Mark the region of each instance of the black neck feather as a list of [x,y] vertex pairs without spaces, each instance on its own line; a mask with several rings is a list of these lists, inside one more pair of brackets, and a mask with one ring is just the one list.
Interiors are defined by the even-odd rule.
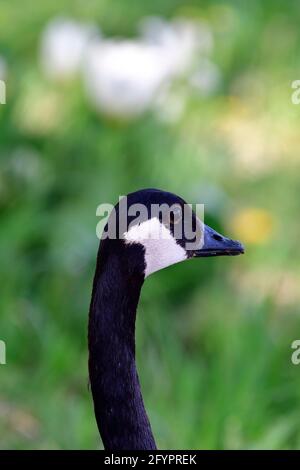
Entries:
[[[142,269],[129,269],[123,252],[124,248],[117,244],[110,250],[109,245],[99,250],[90,309],[88,338],[89,342],[89,372],[96,419],[105,449],[110,450],[151,450],[156,449],[155,443],[148,418],[144,406],[135,361],[135,327],[136,311],[144,278]],[[136,259],[140,259],[141,253],[133,253]]]

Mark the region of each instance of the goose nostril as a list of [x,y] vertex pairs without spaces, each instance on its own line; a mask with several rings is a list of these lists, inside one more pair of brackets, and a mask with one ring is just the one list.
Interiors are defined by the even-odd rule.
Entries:
[[223,237],[217,234],[214,234],[213,237],[216,241],[221,241],[219,242],[223,241]]

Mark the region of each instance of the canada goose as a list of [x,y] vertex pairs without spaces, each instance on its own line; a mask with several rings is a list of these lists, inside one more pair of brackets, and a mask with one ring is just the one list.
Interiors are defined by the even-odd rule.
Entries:
[[[243,253],[244,249],[241,243],[224,237],[202,223],[181,197],[156,189],[145,189],[127,195],[126,224],[116,238],[108,228],[112,219],[119,230],[121,213],[120,203],[115,206],[114,217],[110,216],[105,231],[107,235],[101,240],[98,253],[90,308],[88,334],[89,354],[89,374],[96,419],[105,449],[110,450],[155,450],[156,446],[149,421],[145,410],[135,363],[135,327],[136,311],[142,286],[145,278],[152,273],[172,264],[191,258],[224,255],[237,255]],[[137,223],[127,208],[142,204],[148,210]],[[187,219],[192,221],[195,245],[191,248],[191,237],[186,236]],[[152,208],[163,205],[170,210],[154,217]],[[182,235],[178,237],[178,227],[182,229]]]

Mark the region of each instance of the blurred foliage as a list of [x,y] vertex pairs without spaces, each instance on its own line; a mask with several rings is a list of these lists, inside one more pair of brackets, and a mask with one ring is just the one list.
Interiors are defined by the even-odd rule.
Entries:
[[[242,238],[248,248],[244,257],[200,260],[172,267],[149,278],[144,286],[138,315],[137,348],[139,370],[146,405],[159,448],[298,448],[300,444],[300,368],[291,364],[291,342],[300,336],[299,302],[300,292],[299,216],[300,210],[299,107],[291,104],[291,82],[300,76],[300,2],[266,1],[150,1],[126,0],[111,2],[107,0],[21,2],[3,0],[1,4],[0,27],[0,53],[7,61],[7,104],[0,107],[0,260],[1,291],[0,338],[7,343],[7,366],[0,366],[0,448],[52,448],[70,449],[97,448],[101,446],[94,418],[87,376],[87,315],[98,241],[95,235],[97,206],[102,202],[116,202],[119,195],[144,187],[157,187],[177,193],[190,202],[205,202],[206,221],[229,236]],[[215,42],[213,57],[222,74],[222,86],[213,96],[202,97],[195,93],[188,97],[183,114],[176,122],[164,122],[152,111],[128,123],[119,123],[100,116],[88,105],[80,81],[54,85],[44,77],[40,69],[38,55],[40,36],[48,20],[58,14],[98,24],[106,36],[135,36],[139,19],[150,14],[166,18],[181,16],[206,19],[212,30]]]

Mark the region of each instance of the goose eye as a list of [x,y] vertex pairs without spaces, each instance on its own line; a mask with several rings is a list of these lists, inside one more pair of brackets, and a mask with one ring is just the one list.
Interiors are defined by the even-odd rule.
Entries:
[[182,218],[182,209],[180,206],[176,206],[171,210],[170,215],[170,221],[172,224],[176,224],[180,222]]

